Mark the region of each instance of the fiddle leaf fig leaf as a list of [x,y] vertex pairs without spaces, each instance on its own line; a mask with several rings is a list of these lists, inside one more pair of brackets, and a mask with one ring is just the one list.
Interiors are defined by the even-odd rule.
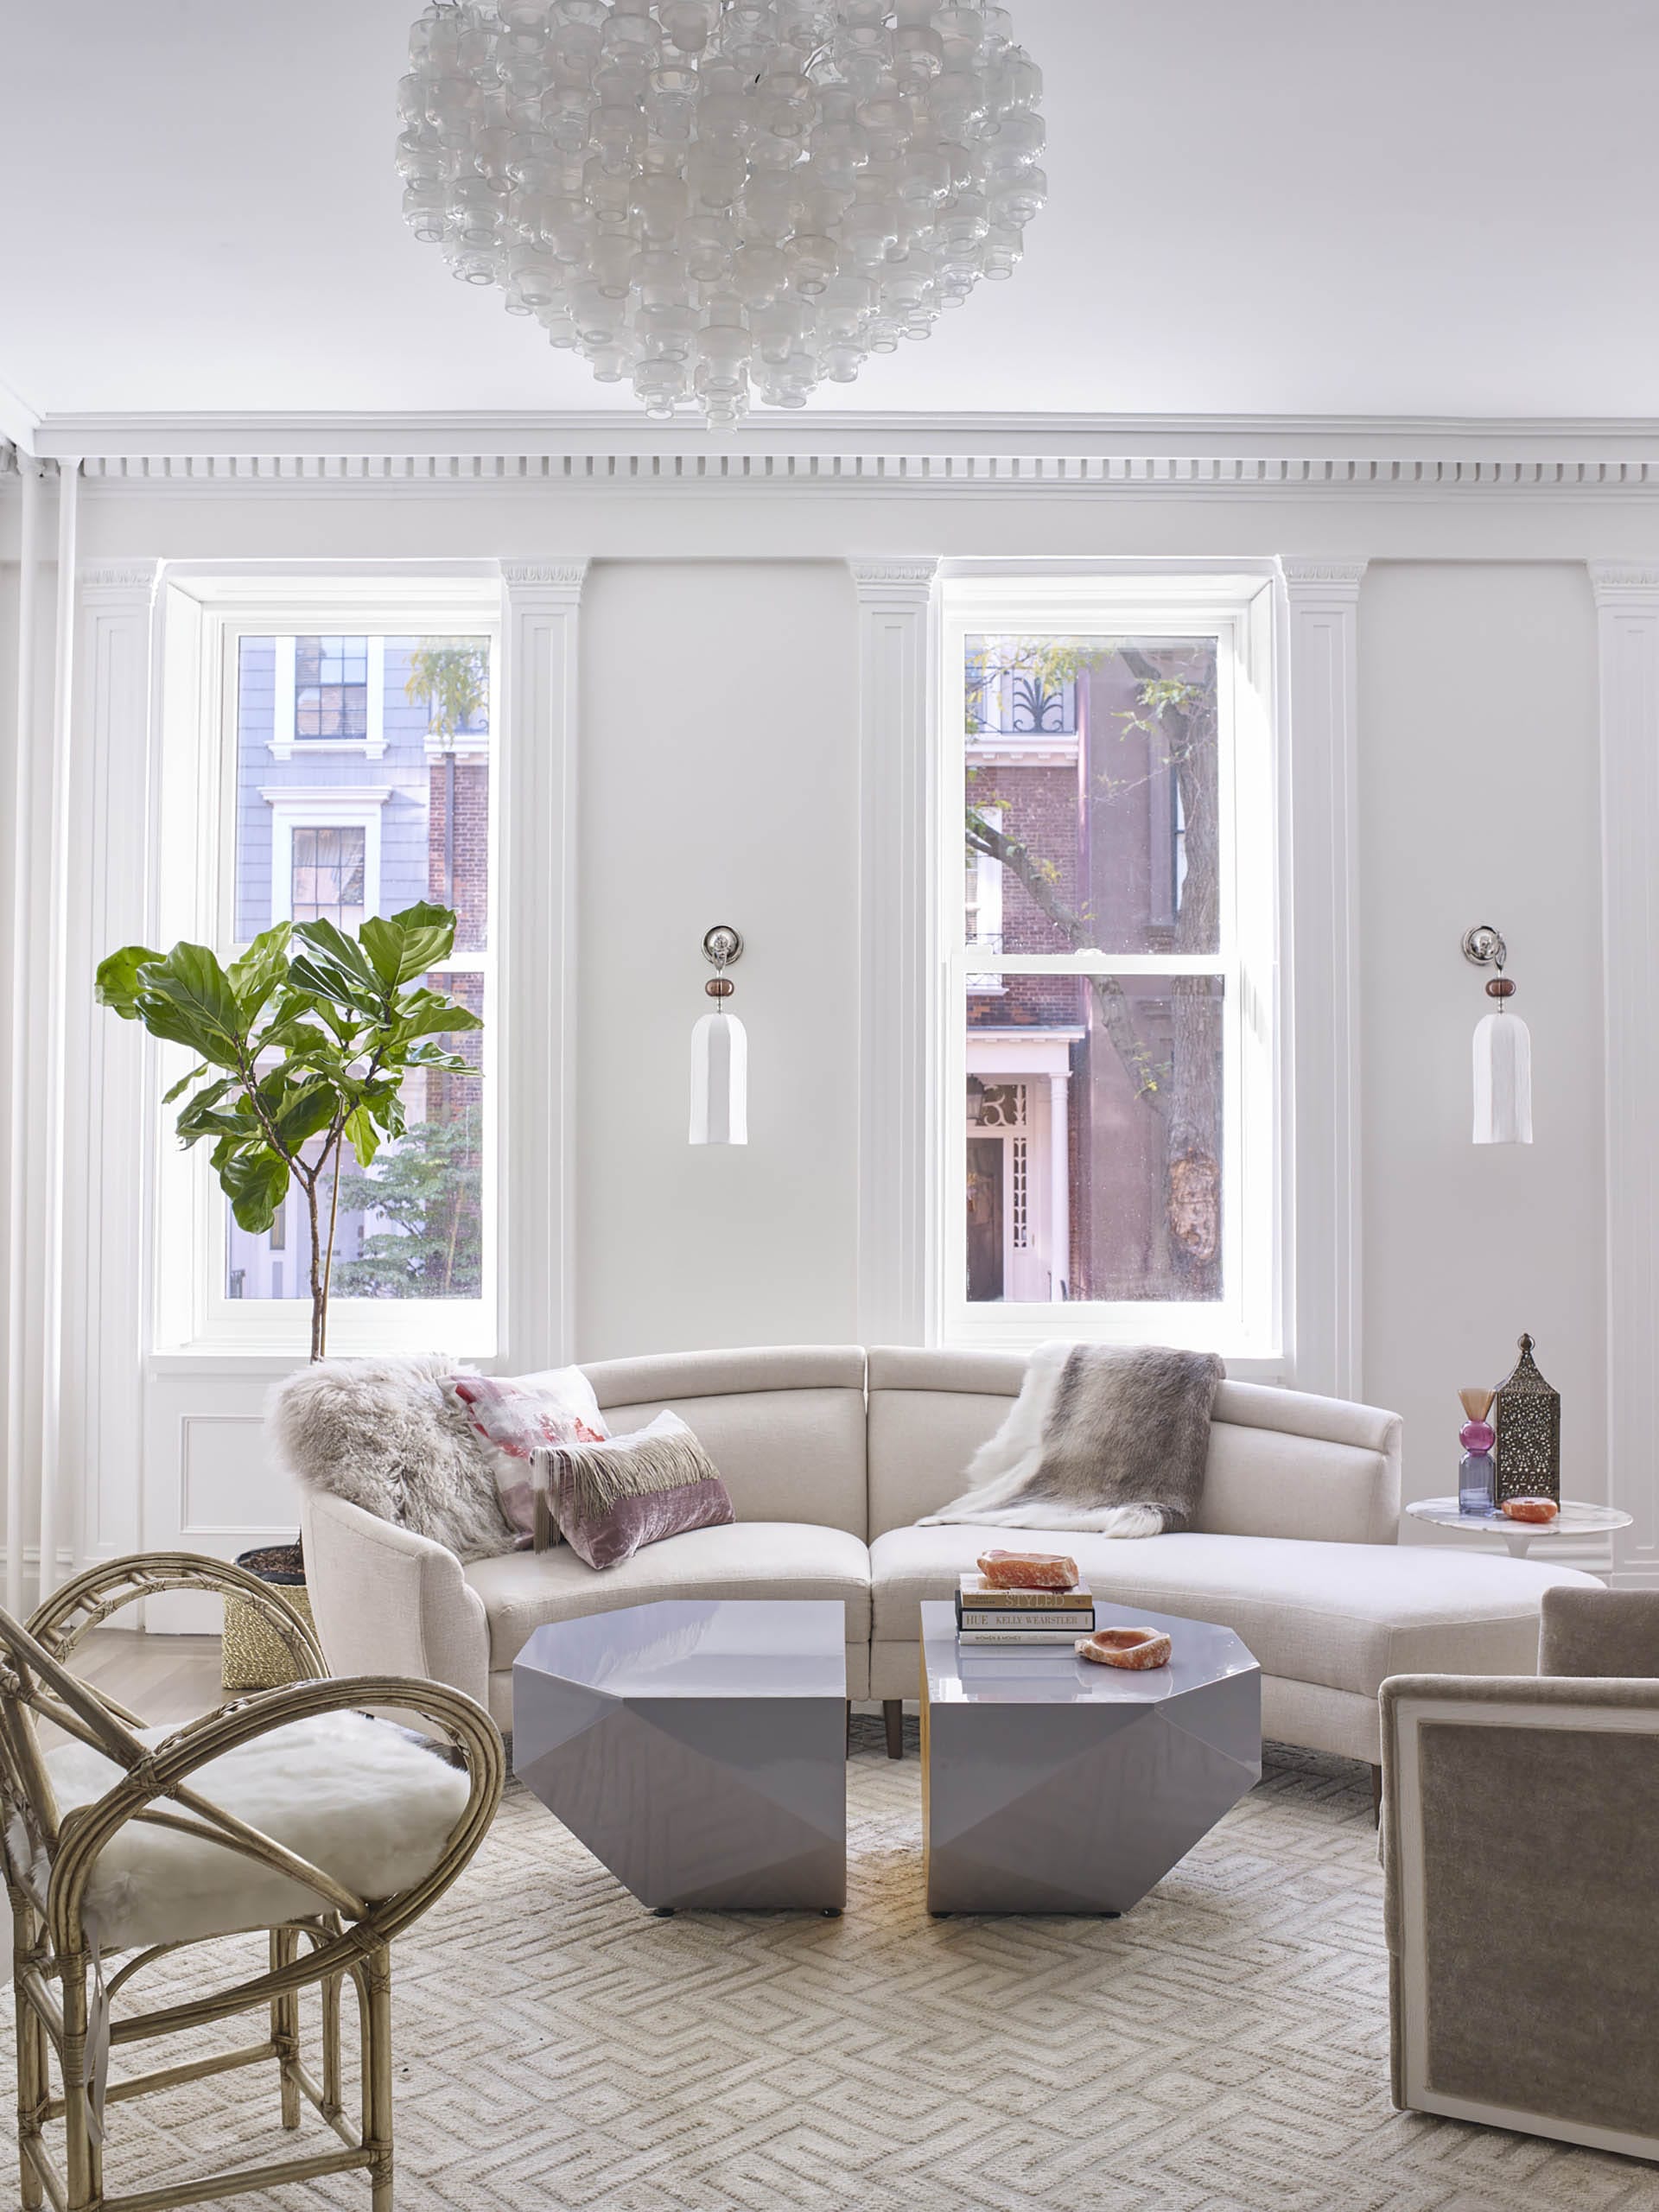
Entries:
[[297,1092],[275,1117],[274,1127],[279,1141],[290,1153],[297,1151],[307,1140],[327,1126],[334,1118],[339,1098],[334,1084],[321,1081]]
[[181,942],[162,960],[143,969],[135,1001],[141,1019],[152,1033],[186,1045],[213,1064],[235,1069],[242,1064],[244,1030],[236,995],[227,975],[213,952],[207,947]]
[[346,1117],[345,1133],[360,1166],[365,1169],[372,1164],[380,1147],[381,1137],[372,1115],[365,1107],[359,1106]]
[[404,931],[395,923],[378,917],[365,920],[359,930],[360,941],[375,975],[385,986],[395,987],[399,981],[405,942]]
[[409,982],[435,963],[448,959],[454,947],[457,922],[454,911],[421,901],[392,917],[392,924],[404,932],[404,949],[398,982]]
[[254,1235],[269,1230],[276,1210],[288,1192],[289,1164],[264,1146],[257,1146],[232,1154],[219,1168],[220,1179],[239,1227]]
[[174,1084],[163,1095],[162,1102],[164,1105],[172,1103],[188,1088],[207,1072],[206,1065],[199,1065]]
[[124,1019],[140,1019],[138,995],[144,971],[160,964],[162,956],[143,946],[131,945],[119,949],[100,963],[96,972],[95,996],[98,1003],[112,1009]]

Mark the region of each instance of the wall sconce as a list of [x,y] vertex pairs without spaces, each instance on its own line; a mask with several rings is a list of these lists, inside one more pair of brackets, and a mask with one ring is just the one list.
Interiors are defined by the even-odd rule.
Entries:
[[1508,951],[1502,935],[1489,924],[1467,930],[1461,941],[1464,956],[1473,964],[1498,970],[1484,987],[1497,1006],[1477,1024],[1473,1039],[1474,1114],[1473,1141],[1477,1143],[1532,1143],[1530,1037],[1524,1021],[1508,1007],[1517,985],[1503,973]]
[[690,1144],[747,1144],[747,1033],[740,1019],[724,1010],[735,988],[724,970],[741,956],[744,942],[737,931],[728,925],[708,930],[702,940],[703,955],[718,971],[704,989],[715,1006],[696,1022],[692,1038],[690,1137]]

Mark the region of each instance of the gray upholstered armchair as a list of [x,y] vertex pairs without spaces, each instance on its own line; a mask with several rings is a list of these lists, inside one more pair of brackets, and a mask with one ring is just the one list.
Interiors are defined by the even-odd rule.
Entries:
[[1659,2158],[1659,2074],[1651,2057],[1659,2026],[1659,1593],[1564,1587],[1544,1593],[1538,1677],[1398,1676],[1382,1686],[1394,2098],[1397,2105],[1650,2158]]

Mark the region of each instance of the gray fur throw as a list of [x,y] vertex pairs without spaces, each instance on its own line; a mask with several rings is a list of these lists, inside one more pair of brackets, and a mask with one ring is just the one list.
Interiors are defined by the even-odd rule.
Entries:
[[441,1385],[461,1364],[450,1355],[429,1355],[405,1358],[328,1359],[301,1370],[277,1385],[269,1403],[269,1427],[279,1455],[299,1484],[342,1498],[393,1524],[435,1539],[466,1560],[510,1552],[522,1541],[502,1511],[492,1462],[461,1408],[447,1400]]
[[917,1525],[957,1523],[1135,1537],[1189,1529],[1198,1511],[1207,1459],[1211,1408],[1225,1367],[1218,1357],[1179,1349],[1054,1343],[1039,1346],[1032,1355],[1019,1396],[1001,1427],[969,1465],[967,1493]]

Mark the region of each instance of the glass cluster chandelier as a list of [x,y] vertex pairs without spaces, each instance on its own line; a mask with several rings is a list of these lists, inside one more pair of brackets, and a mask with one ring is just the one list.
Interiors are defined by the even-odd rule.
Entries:
[[754,391],[769,405],[800,408],[821,381],[852,382],[868,356],[927,335],[941,308],[962,304],[979,277],[1007,278],[1020,258],[1023,227],[1045,205],[1040,72],[1013,39],[1005,7],[894,0],[455,0],[430,6],[413,27],[397,156],[408,225],[467,283],[500,285],[509,313],[537,316],[556,347],[578,352],[602,382],[629,380],[649,416],[663,420],[695,404],[712,429],[736,425]]

